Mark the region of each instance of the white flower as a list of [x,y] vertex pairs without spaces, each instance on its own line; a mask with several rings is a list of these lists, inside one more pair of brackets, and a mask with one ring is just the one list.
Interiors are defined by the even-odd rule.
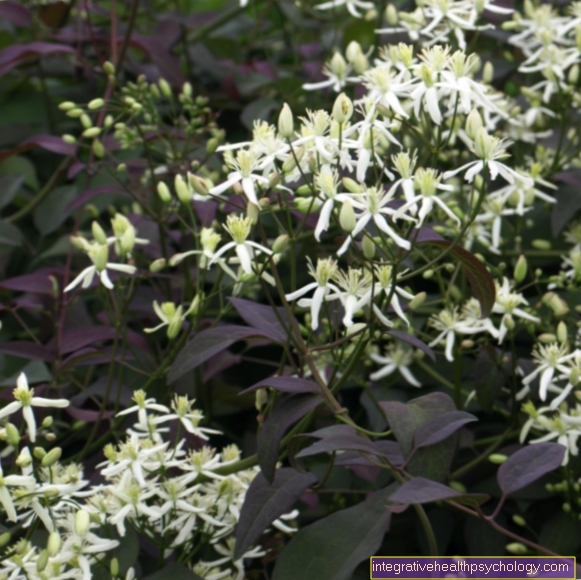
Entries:
[[346,62],[339,52],[336,52],[331,59],[323,68],[323,74],[328,77],[328,80],[320,82],[303,84],[303,90],[316,90],[328,87],[332,87],[335,92],[340,92],[348,81],[354,82],[358,81],[358,77],[349,77],[352,70],[352,66]]
[[359,18],[363,16],[358,10],[359,9],[367,11],[374,8],[374,3],[366,0],[331,0],[315,6],[316,9],[323,10],[330,10],[342,6],[346,6],[347,9],[352,16]]
[[1,463],[0,466],[0,502],[3,506],[7,516],[10,521],[16,522],[18,518],[10,492],[7,487],[21,486],[24,487],[34,487],[36,482],[33,476],[19,475],[12,475],[4,476],[3,473]]
[[196,307],[196,300],[193,300],[188,309],[184,313],[182,305],[178,306],[177,309],[173,302],[165,302],[160,305],[157,301],[153,301],[153,308],[158,317],[162,320],[162,323],[152,328],[145,328],[143,329],[145,333],[152,333],[166,326],[168,327],[167,334],[168,338],[174,338],[179,332],[185,319],[193,312]]
[[362,269],[349,268],[346,273],[338,269],[333,278],[343,290],[338,293],[339,298],[345,310],[343,324],[348,328],[353,325],[353,316],[363,305],[361,298],[370,296],[371,276],[368,271],[362,272]]
[[286,300],[293,301],[303,296],[315,288],[315,291],[312,299],[303,299],[298,302],[299,306],[310,306],[311,310],[311,326],[313,330],[317,330],[319,323],[319,313],[323,302],[339,298],[341,293],[338,287],[330,282],[337,272],[337,262],[330,258],[318,260],[316,270],[309,258],[308,265],[309,274],[317,281],[308,284],[292,293],[286,295]]
[[25,374],[21,372],[17,379],[17,385],[12,394],[16,400],[0,410],[0,419],[18,411],[22,408],[23,417],[28,427],[29,437],[31,442],[36,442],[36,421],[31,407],[43,407],[64,408],[70,404],[68,400],[64,399],[48,399],[40,397],[34,397],[34,390],[29,388],[28,382]]
[[386,352],[386,356],[380,355],[373,353],[369,357],[378,364],[383,365],[383,367],[369,376],[372,381],[376,381],[392,374],[396,371],[400,372],[407,382],[416,387],[422,387],[421,383],[414,377],[409,368],[413,361],[413,354],[410,350],[405,348],[398,344],[397,346],[391,345]]
[[185,429],[190,433],[206,441],[209,437],[205,434],[221,434],[221,432],[213,429],[203,427],[199,427],[199,422],[205,417],[200,410],[192,408],[196,400],[189,400],[187,396],[180,396],[176,395],[170,406],[175,412],[156,419],[156,423],[162,423],[171,420],[179,420]]
[[251,230],[251,220],[247,217],[229,215],[227,218],[227,223],[224,227],[232,237],[233,241],[226,244],[215,253],[208,266],[217,261],[219,257],[232,248],[235,248],[236,253],[240,261],[240,264],[245,273],[251,274],[253,271],[254,248],[268,255],[272,255],[272,251],[265,247],[255,242],[247,240]]
[[136,403],[135,405],[117,413],[117,416],[122,416],[136,412],[138,413],[138,424],[143,427],[147,427],[148,423],[147,411],[155,411],[161,413],[169,413],[169,410],[166,406],[156,403],[156,399],[152,398],[146,399],[146,394],[142,389],[133,392],[132,400]]
[[123,272],[132,275],[137,271],[136,266],[108,262],[108,248],[107,244],[91,243],[91,245],[87,241],[85,249],[89,258],[93,261],[93,265],[86,268],[69,284],[64,288],[63,292],[67,292],[73,289],[77,286],[82,283],[82,288],[86,288],[90,286],[96,274],[97,274],[101,282],[106,288],[111,289],[114,287],[108,275],[107,269]]

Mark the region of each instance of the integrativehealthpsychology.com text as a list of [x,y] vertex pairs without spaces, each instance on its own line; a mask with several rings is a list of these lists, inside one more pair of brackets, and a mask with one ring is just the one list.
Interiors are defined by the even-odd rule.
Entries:
[[517,557],[513,556],[503,557],[387,557],[375,556],[370,558],[370,579],[395,578],[400,578],[408,580],[420,580],[430,578],[453,578],[511,580],[538,578],[557,580],[576,580],[576,562],[574,557]]

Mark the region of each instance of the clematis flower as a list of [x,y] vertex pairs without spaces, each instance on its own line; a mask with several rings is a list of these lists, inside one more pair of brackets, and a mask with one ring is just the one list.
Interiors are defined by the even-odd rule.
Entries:
[[22,475],[12,475],[4,476],[1,465],[0,463],[0,502],[4,508],[4,509],[9,520],[15,522],[17,521],[17,514],[8,487],[25,487],[34,486],[36,482],[34,477]]
[[29,437],[31,442],[36,442],[36,421],[31,407],[41,407],[46,408],[50,407],[59,408],[63,408],[69,406],[69,401],[65,399],[50,399],[34,396],[34,390],[29,388],[28,382],[25,374],[21,372],[17,379],[17,385],[12,394],[16,400],[6,406],[0,410],[0,419],[16,412],[22,409],[23,417],[28,427]]

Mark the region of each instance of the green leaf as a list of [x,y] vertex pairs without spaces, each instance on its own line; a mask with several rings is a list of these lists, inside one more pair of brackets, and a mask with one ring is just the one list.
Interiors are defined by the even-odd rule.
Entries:
[[545,523],[540,533],[539,540],[540,545],[559,554],[576,554],[581,546],[581,522],[572,514],[568,514],[560,511]]
[[15,247],[21,247],[21,233],[19,229],[14,224],[4,221],[0,221],[0,245],[3,245]]
[[33,219],[35,226],[40,233],[46,235],[54,231],[64,222],[68,215],[65,210],[77,195],[77,191],[75,186],[58,187],[51,191],[45,199],[39,204],[34,212]]
[[0,176],[0,208],[4,207],[10,203],[20,188],[20,187],[24,181],[24,175],[18,174],[10,174],[8,175]]
[[377,492],[373,497],[350,508],[339,511],[300,530],[282,552],[279,557],[273,573],[272,580],[295,580],[297,576],[297,564],[300,564],[300,580],[349,580],[358,564],[372,556],[380,547],[390,519],[390,513],[386,506],[390,496],[397,488],[397,484],[393,484]]

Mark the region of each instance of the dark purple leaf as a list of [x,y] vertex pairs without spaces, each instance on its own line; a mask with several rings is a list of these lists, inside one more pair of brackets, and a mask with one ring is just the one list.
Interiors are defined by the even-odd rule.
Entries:
[[79,409],[69,406],[65,410],[72,418],[89,423],[93,423],[97,421],[100,417],[105,420],[113,418],[115,414],[115,411],[109,410],[104,411],[102,415],[99,410],[89,409]]
[[186,344],[177,356],[168,373],[168,382],[173,383],[185,373],[195,368],[216,354],[226,349],[236,341],[254,337],[266,337],[275,342],[281,342],[278,333],[268,333],[254,328],[231,325],[224,325],[202,331]]
[[31,22],[31,15],[28,9],[11,0],[5,0],[0,3],[0,19],[4,19],[20,27],[26,28],[30,26]]
[[315,437],[320,439],[328,437],[341,436],[347,436],[356,435],[357,433],[356,429],[350,425],[344,424],[339,424],[319,429],[311,433],[305,434],[311,437]]
[[428,421],[419,426],[414,435],[414,447],[419,448],[429,446],[437,443],[446,439],[467,423],[479,420],[473,415],[463,411],[451,411],[432,418]]
[[[246,323],[255,328],[265,332],[264,336],[278,336],[278,342],[285,342],[287,335],[278,317],[270,306],[259,304],[255,302],[238,298],[230,297],[229,300]],[[277,310],[286,327],[290,327],[287,314],[283,308],[278,308]]]
[[54,360],[54,352],[49,348],[45,346],[31,342],[19,341],[0,343],[0,353],[14,356],[26,359],[49,361]]
[[81,326],[63,330],[60,345],[60,354],[62,355],[77,351],[85,347],[94,345],[105,340],[114,340],[116,333],[115,328],[100,326]]
[[92,198],[102,194],[109,193],[116,193],[120,195],[127,195],[126,193],[121,191],[118,187],[112,186],[101,186],[92,188],[85,191],[81,194],[76,197],[67,207],[65,211],[66,213],[70,213],[75,209],[79,207],[83,206]]
[[463,503],[475,505],[481,504],[489,499],[488,494],[480,494],[462,493],[440,483],[421,477],[417,477],[404,483],[390,498],[390,502],[397,504],[421,504],[450,499]]
[[310,473],[301,473],[291,468],[277,469],[272,484],[268,483],[261,472],[257,474],[246,493],[236,530],[236,539],[234,560],[239,559],[272,523],[276,519],[290,510],[306,489],[317,481],[317,477]]
[[500,364],[500,360],[503,356],[502,351],[487,343],[480,348],[474,363],[474,385],[478,402],[484,411],[491,411],[498,395],[504,386],[506,381],[506,377]]
[[401,331],[389,331],[386,333],[397,339],[405,342],[423,351],[431,360],[435,362],[436,358],[434,352],[428,345],[418,338],[405,332]]
[[0,152],[0,161],[1,161],[11,156],[33,148],[41,148],[56,154],[74,156],[77,150],[77,146],[65,143],[61,137],[40,134],[34,136],[16,147],[4,152]]
[[290,426],[297,422],[310,411],[316,408],[323,401],[319,395],[307,394],[300,394],[287,397],[280,400],[274,410],[267,418],[259,434],[257,445],[258,462],[267,481],[273,482],[279,450],[279,445],[283,436]]
[[350,580],[356,567],[371,556],[377,553],[389,525],[391,515],[387,506],[390,496],[397,487],[397,483],[391,485],[375,493],[372,497],[350,508],[338,511],[299,530],[279,556],[271,580],[296,580],[298,567],[300,566],[300,580]]
[[[382,456],[386,457],[393,466],[403,466],[404,460],[399,444],[395,441],[383,440],[374,442],[375,448],[380,451]],[[368,459],[364,457],[358,452],[348,451],[339,455],[335,459],[335,465],[340,466],[369,466],[373,465]]]
[[176,87],[181,87],[186,79],[181,70],[180,63],[178,59],[169,52],[160,38],[138,34],[133,34],[130,41],[130,45],[145,52],[158,69],[160,75],[164,78],[172,85]]
[[[484,319],[490,315],[496,299],[496,290],[493,278],[483,263],[478,260],[473,254],[456,244],[449,253],[450,257],[455,258],[462,263],[468,280],[475,297],[479,300],[481,308],[482,316]],[[416,243],[426,243],[435,244],[447,248],[453,244],[446,240],[434,231],[428,228],[420,228],[419,232],[414,229],[409,239],[416,239]]]
[[525,446],[510,456],[499,468],[497,474],[498,484],[505,495],[511,494],[523,488],[544,475],[558,468],[561,464],[565,454],[565,447],[557,443],[543,442]]
[[560,181],[577,187],[581,187],[581,169],[573,168],[558,173],[553,175],[552,179]]
[[0,51],[0,76],[4,75],[10,70],[20,64],[23,60],[55,53],[68,53],[75,54],[75,50],[69,46],[38,41],[26,44],[15,44],[7,47]]
[[62,268],[53,268],[47,267],[36,271],[36,272],[0,281],[0,288],[5,289],[24,292],[36,293],[52,295],[53,291],[53,286],[49,276],[62,276]]
[[210,227],[215,217],[217,207],[217,203],[211,200],[199,202],[200,201],[194,201],[193,204],[195,210],[200,220],[202,226],[206,227]]
[[581,207],[581,193],[578,185],[570,185],[568,184],[560,187],[556,193],[557,203],[553,204],[551,212],[551,227],[553,236],[558,236],[563,229],[576,214]]
[[113,347],[105,347],[98,350],[92,347],[88,347],[77,351],[67,358],[63,360],[57,369],[57,373],[61,372],[66,368],[70,366],[99,365],[97,364],[109,364],[113,361],[122,362],[128,360],[132,360],[135,358],[133,354],[127,352],[123,353],[119,352],[119,348],[115,353]]
[[301,393],[312,393],[317,394],[321,391],[315,382],[305,379],[300,378],[298,377],[280,376],[278,377],[272,377],[262,380],[239,393],[241,395],[254,391],[260,388],[269,387],[281,392],[296,394]]

